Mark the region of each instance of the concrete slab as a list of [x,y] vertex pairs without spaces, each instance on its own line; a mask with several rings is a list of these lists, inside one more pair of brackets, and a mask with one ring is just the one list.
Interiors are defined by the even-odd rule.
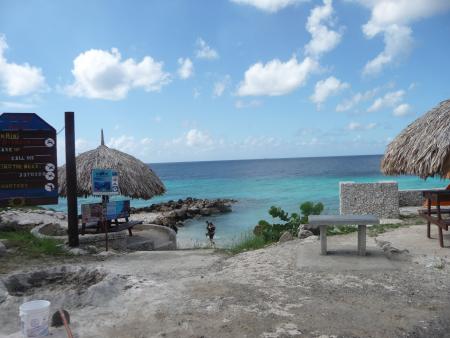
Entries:
[[311,215],[308,222],[311,227],[318,227],[324,225],[332,226],[353,225],[360,225],[379,224],[379,218],[372,215]]

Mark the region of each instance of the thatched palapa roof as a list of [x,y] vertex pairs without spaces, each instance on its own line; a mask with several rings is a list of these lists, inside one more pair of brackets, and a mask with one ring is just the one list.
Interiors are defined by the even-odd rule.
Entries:
[[381,169],[384,174],[391,175],[400,175],[405,174],[414,175],[424,178],[438,176],[444,178],[449,176],[450,170],[450,99],[442,102],[436,107],[412,123],[399,134],[388,146],[381,164]]
[[[164,185],[156,174],[145,164],[132,156],[117,150],[109,148],[104,144],[103,131],[102,136],[101,145],[97,148],[81,154],[76,157],[77,179],[77,192],[78,196],[87,196],[92,194],[91,172],[93,168],[106,169],[114,169],[118,171],[119,175],[119,183],[121,195],[133,198],[138,198],[147,200],[154,196],[163,194],[166,190]],[[66,170],[65,165],[58,169],[59,195],[65,197],[67,193],[66,176]]]

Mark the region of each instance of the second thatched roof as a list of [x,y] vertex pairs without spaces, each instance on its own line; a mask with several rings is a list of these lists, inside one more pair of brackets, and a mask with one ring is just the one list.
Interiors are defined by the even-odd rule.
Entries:
[[[104,145],[102,134],[102,144],[97,148],[81,154],[76,157],[77,179],[77,196],[84,196],[92,195],[91,173],[93,168],[106,169],[114,169],[118,171],[119,175],[120,194],[132,198],[138,198],[148,200],[154,196],[163,194],[166,190],[165,186],[156,174],[145,164],[132,156],[117,150],[109,148]],[[66,169],[64,164],[58,171],[59,195],[63,197],[67,195],[66,174]]]
[[450,99],[442,102],[436,107],[412,123],[399,134],[388,146],[381,164],[381,169],[384,174],[391,175],[400,175],[405,174],[418,176],[422,178],[437,176],[444,178],[449,176],[450,170]]

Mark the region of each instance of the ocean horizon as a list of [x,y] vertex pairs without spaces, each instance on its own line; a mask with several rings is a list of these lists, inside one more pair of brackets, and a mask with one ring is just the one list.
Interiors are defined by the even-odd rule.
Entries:
[[[253,229],[260,219],[271,220],[267,211],[272,206],[279,206],[289,212],[299,212],[298,206],[304,201],[322,202],[325,207],[324,213],[338,214],[339,210],[339,182],[346,181],[362,182],[397,181],[400,189],[410,189],[433,188],[445,186],[447,180],[435,179],[424,180],[413,176],[384,176],[380,170],[381,155],[358,155],[352,156],[311,157],[272,159],[208,161],[158,163],[149,165],[163,181],[167,189],[166,194],[147,200],[131,200],[132,207],[142,207],[165,201],[183,199],[188,197],[201,198],[229,198],[237,200],[231,213],[186,221],[185,226],[179,229],[178,236],[180,243],[189,243],[200,246],[206,242],[205,231],[205,220],[215,222],[217,228],[216,239],[218,246],[228,246]],[[62,211],[66,211],[66,200],[60,197],[58,205],[47,206]],[[97,197],[78,198],[78,204],[89,203],[100,200]]]

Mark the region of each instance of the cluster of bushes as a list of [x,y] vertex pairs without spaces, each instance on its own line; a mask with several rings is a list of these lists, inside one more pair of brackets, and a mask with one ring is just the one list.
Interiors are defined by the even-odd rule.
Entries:
[[295,237],[297,236],[301,224],[307,224],[309,215],[320,215],[324,208],[323,203],[314,203],[309,201],[302,203],[299,207],[301,213],[288,213],[281,208],[273,206],[269,209],[269,213],[273,218],[272,223],[264,220],[259,221],[258,225],[254,228],[254,235],[263,237],[266,243],[274,242],[278,241],[283,233],[287,231],[291,233]]
[[299,207],[300,213],[288,213],[279,207],[272,206],[268,212],[272,217],[272,223],[265,220],[260,220],[253,230],[253,233],[245,234],[240,241],[231,247],[230,250],[233,253],[238,253],[244,251],[257,249],[274,242],[278,242],[282,234],[287,231],[291,233],[295,237],[298,235],[299,229],[302,224],[307,224],[309,215],[320,215],[325,206],[321,203],[308,202],[302,203]]

